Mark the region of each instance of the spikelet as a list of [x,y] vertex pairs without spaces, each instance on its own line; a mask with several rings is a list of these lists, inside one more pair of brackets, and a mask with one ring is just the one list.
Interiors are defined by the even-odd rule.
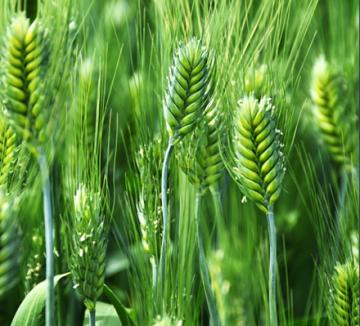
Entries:
[[161,190],[160,186],[161,180],[162,144],[160,138],[155,138],[150,144],[143,146],[137,154],[136,159],[136,164],[140,174],[139,178],[140,194],[137,206],[137,212],[142,238],[142,244],[145,252],[146,252],[152,257],[157,258],[159,256],[161,237],[160,238],[161,224]]
[[323,140],[334,161],[342,165],[346,168],[350,163],[349,157],[352,148],[350,135],[351,129],[351,119],[350,112],[347,112],[345,105],[345,99],[344,85],[340,76],[328,63],[322,55],[316,62],[313,69],[311,92],[312,101],[314,105],[313,108],[314,121],[320,131]]
[[331,294],[331,300],[328,309],[329,318],[331,322],[331,325],[342,326],[353,326],[358,325],[359,321],[359,269],[357,263],[351,262],[350,261],[342,265],[337,265],[335,268],[335,272],[332,279],[332,284],[333,288]]
[[253,200],[262,211],[267,212],[269,205],[273,205],[278,198],[281,190],[281,186],[284,173],[284,157],[281,150],[283,146],[280,141],[281,132],[276,128],[276,124],[274,116],[274,107],[271,103],[270,98],[262,98],[260,101],[251,96],[240,100],[232,137],[232,144],[234,152],[234,159],[236,166],[233,173],[239,182],[242,189],[246,196]]
[[16,154],[17,149],[16,136],[12,129],[4,120],[5,119],[0,118],[0,187],[5,187],[3,191],[7,191],[10,175],[11,177],[13,167],[15,162]]
[[264,93],[266,85],[266,78],[267,70],[268,68],[266,64],[259,65],[261,66],[251,68],[246,72],[245,79],[245,83],[244,88],[246,93],[250,95],[254,95],[255,98],[260,99],[263,94],[264,96]]
[[20,235],[16,217],[17,206],[15,201],[2,193],[0,195],[0,299],[19,281],[19,263]]
[[101,199],[99,193],[93,193],[83,185],[80,185],[74,198],[74,227],[71,231],[73,236],[72,246],[71,250],[70,267],[74,284],[74,288],[85,298],[84,303],[87,309],[91,311],[95,309],[96,301],[102,293],[103,289],[105,273],[105,263],[107,244],[107,238],[108,226],[102,213],[101,208]]
[[31,25],[29,21],[22,12],[12,19],[11,23],[7,30],[5,41],[4,56],[4,76],[3,82],[5,90],[4,95],[5,115],[8,119],[15,132],[34,149],[43,143],[46,138],[45,132],[48,113],[48,109],[45,105],[45,83],[46,63],[48,52],[45,32],[40,22],[36,19]]
[[39,283],[45,278],[45,248],[43,232],[42,233],[43,227],[39,228],[32,229],[31,244],[30,251],[26,260],[26,273],[24,279],[25,294],[29,292]]
[[209,72],[208,53],[198,40],[192,39],[187,43],[179,47],[175,56],[174,62],[171,68],[170,73],[167,92],[165,96],[164,105],[164,113],[168,131],[176,140],[181,138],[194,130],[195,125],[199,118],[203,110],[207,107],[208,101],[208,97]]

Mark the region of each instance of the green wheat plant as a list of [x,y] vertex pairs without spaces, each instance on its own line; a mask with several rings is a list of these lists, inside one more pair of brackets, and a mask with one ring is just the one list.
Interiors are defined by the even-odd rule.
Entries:
[[177,49],[173,63],[170,69],[170,73],[168,81],[168,86],[164,102],[164,112],[167,129],[170,136],[168,145],[164,159],[162,175],[162,188],[161,192],[162,196],[163,224],[163,237],[162,241],[158,276],[160,285],[163,293],[166,271],[167,244],[169,240],[169,228],[167,198],[166,194],[168,186],[167,181],[170,158],[174,145],[193,130],[197,121],[207,106],[208,98],[208,85],[210,81],[209,70],[210,72],[208,52],[199,40],[191,39],[189,42],[182,45]]
[[214,203],[217,208],[217,222],[221,223],[220,209],[216,190],[218,181],[221,178],[224,167],[220,153],[219,142],[219,135],[221,128],[220,116],[218,107],[215,102],[214,91],[215,84],[214,63],[209,62],[209,77],[210,81],[208,87],[207,93],[209,98],[208,103],[197,125],[188,140],[182,140],[181,149],[178,154],[181,165],[189,180],[193,184],[197,190],[195,202],[195,212],[196,238],[199,254],[199,260],[200,272],[212,323],[219,325],[220,321],[213,292],[202,239],[200,232],[201,199],[206,192],[210,190],[212,194]]
[[159,259],[160,246],[161,216],[161,196],[159,184],[161,181],[161,169],[160,169],[162,157],[162,140],[158,137],[147,145],[141,147],[136,158],[137,166],[140,172],[139,181],[141,189],[140,192],[137,207],[137,215],[139,220],[144,251],[149,255],[149,259],[152,267],[152,282],[154,289],[156,285],[157,271],[157,267]]
[[53,280],[54,274],[53,241],[53,223],[51,209],[51,194],[48,167],[43,145],[46,139],[46,120],[49,114],[45,104],[44,90],[45,84],[47,60],[49,47],[46,35],[46,31],[39,20],[30,23],[23,12],[13,18],[8,29],[5,42],[5,74],[3,82],[5,86],[5,108],[4,113],[13,128],[22,140],[28,144],[31,151],[38,159],[43,181],[45,231],[46,239],[46,273],[48,284],[48,290],[46,314],[46,325],[52,325],[54,318],[54,299]]
[[353,152],[350,133],[351,133],[353,120],[346,107],[346,95],[344,81],[340,74],[336,71],[334,67],[329,64],[323,56],[320,56],[314,64],[313,73],[313,77],[311,91],[312,100],[314,104],[313,112],[314,116],[314,121],[317,125],[326,146],[331,155],[332,159],[340,165],[342,169],[347,170],[351,169],[351,156]]
[[237,325],[284,325],[291,326],[356,325],[358,321],[358,206],[359,202],[358,165],[359,3],[354,0],[261,0],[154,0],[144,1],[122,0],[0,0],[0,325],[22,326],[47,325]]
[[84,303],[90,314],[90,324],[95,325],[96,302],[102,293],[104,284],[105,270],[105,260],[106,256],[108,224],[103,212],[101,200],[99,193],[94,193],[82,184],[79,187],[74,197],[74,203],[73,236],[71,249],[70,268],[75,288],[84,299]]
[[233,122],[231,139],[232,153],[232,164],[227,165],[231,174],[239,185],[245,196],[255,202],[259,209],[266,214],[268,226],[270,248],[269,277],[269,291],[268,298],[269,302],[270,322],[271,325],[277,325],[276,288],[276,231],[274,217],[274,204],[279,197],[281,190],[282,181],[285,170],[281,139],[281,131],[277,129],[276,122],[276,110],[270,99],[265,97],[258,100],[252,96],[239,99],[236,117]]

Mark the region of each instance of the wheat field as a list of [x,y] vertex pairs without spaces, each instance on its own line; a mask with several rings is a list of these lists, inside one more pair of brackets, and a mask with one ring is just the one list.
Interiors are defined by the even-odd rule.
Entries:
[[0,325],[23,326],[121,325],[126,326],[257,326],[354,326],[359,324],[359,13],[359,1],[316,0],[1,0],[0,5]]

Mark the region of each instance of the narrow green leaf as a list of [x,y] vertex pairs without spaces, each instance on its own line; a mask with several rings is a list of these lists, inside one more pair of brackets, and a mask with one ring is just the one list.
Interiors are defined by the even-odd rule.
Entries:
[[[22,302],[17,311],[12,321],[11,326],[36,326],[41,325],[44,317],[43,314],[45,305],[47,290],[47,281],[45,280],[32,289],[25,298]],[[54,287],[63,278],[69,275],[71,273],[66,273],[54,276]]]
[[133,309],[126,308],[121,302],[114,292],[113,292],[109,286],[105,284],[104,287],[103,292],[104,294],[113,305],[122,323],[122,325],[127,326],[133,326],[135,325],[133,320],[134,316],[134,312]]

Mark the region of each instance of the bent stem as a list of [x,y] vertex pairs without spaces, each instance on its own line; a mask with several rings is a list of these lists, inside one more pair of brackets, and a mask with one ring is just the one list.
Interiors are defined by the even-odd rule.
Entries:
[[205,255],[202,243],[202,241],[199,229],[200,219],[201,197],[200,193],[196,193],[195,210],[196,237],[199,253],[199,257],[200,273],[207,303],[210,315],[211,325],[216,326],[221,325],[220,319],[218,313],[216,305],[215,297],[212,290],[210,278],[208,269]]
[[160,281],[160,291],[162,299],[165,301],[164,289],[165,279],[165,272],[167,251],[167,247],[169,234],[169,230],[170,226],[168,220],[167,190],[168,186],[168,174],[170,159],[174,144],[174,136],[170,136],[168,146],[166,150],[162,170],[161,198],[162,204],[163,226],[163,234],[161,248],[159,267],[158,280],[158,284]]
[[45,235],[46,259],[46,275],[47,285],[46,308],[46,325],[50,326],[54,325],[54,255],[53,248],[54,244],[53,233],[53,221],[52,217],[51,196],[51,191],[49,179],[49,172],[45,153],[42,147],[39,150],[39,165],[42,178],[43,188],[43,207],[44,213]]
[[90,326],[95,326],[96,324],[96,312],[95,307],[94,309],[89,311],[90,317]]
[[268,299],[269,301],[270,323],[271,326],[277,326],[277,318],[276,295],[276,230],[274,218],[273,207],[274,206],[270,205],[266,214],[268,227],[269,239],[269,254],[270,258],[269,263],[269,279],[268,283],[269,289],[269,295]]

